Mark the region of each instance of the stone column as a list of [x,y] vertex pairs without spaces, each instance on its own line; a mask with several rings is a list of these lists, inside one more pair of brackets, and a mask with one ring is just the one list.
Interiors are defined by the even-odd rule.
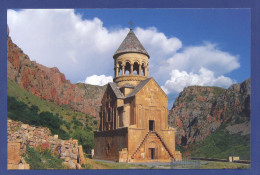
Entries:
[[112,107],[111,109],[111,113],[112,121],[111,128],[113,131],[114,127],[114,111]]
[[149,67],[147,65],[147,77],[149,77]]
[[116,65],[115,76],[116,77],[118,77],[119,71],[119,67],[120,66]]
[[138,107],[134,106],[134,113],[133,124],[136,125],[137,123],[136,122],[137,112],[137,108]]
[[131,63],[130,70],[130,75],[133,75],[133,63]]
[[143,75],[142,74],[142,73],[141,70],[142,72],[141,68],[141,64],[139,64],[139,76]]
[[105,130],[104,129],[104,112],[102,110],[101,115],[102,115],[101,120],[101,131]]
[[110,111],[110,122],[113,121],[113,117],[112,119],[113,115],[113,109],[112,111],[113,108],[111,106]]
[[116,124],[117,126],[116,122],[117,124],[116,112],[116,108],[113,108],[113,111],[114,115],[113,113],[114,121],[114,129],[116,129]]
[[116,115],[116,129],[119,128],[119,117],[118,108],[114,109],[117,111],[115,111]]
[[125,74],[125,66],[126,65],[122,64],[122,76],[126,75]]
[[147,71],[148,73],[147,69],[147,66],[144,66],[144,76],[147,77]]

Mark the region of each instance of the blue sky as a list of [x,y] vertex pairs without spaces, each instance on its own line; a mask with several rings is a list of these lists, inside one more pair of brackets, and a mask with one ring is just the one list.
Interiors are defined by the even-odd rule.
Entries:
[[29,55],[30,59],[49,67],[57,66],[64,75],[73,82],[83,82],[95,84],[103,84],[111,80],[113,73],[113,54],[119,46],[129,30],[129,21],[132,19],[134,31],[150,55],[150,74],[168,94],[170,97],[170,108],[174,99],[183,88],[189,85],[202,85],[219,86],[227,88],[232,84],[237,82],[241,82],[250,77],[250,10],[246,9],[79,9],[75,10],[8,10],[8,23],[13,41]]
[[129,27],[129,22],[131,19],[134,23],[134,27],[138,26],[144,28],[155,26],[160,32],[162,32],[169,37],[173,36],[181,39],[182,43],[187,46],[192,45],[198,45],[205,41],[210,41],[219,44],[220,49],[235,55],[240,55],[241,68],[231,73],[230,76],[235,78],[239,83],[250,76],[250,9],[134,9],[100,9],[92,10],[78,9],[75,13],[81,14],[83,18],[92,19],[90,18],[99,17],[104,22],[104,26],[108,28],[121,27]]

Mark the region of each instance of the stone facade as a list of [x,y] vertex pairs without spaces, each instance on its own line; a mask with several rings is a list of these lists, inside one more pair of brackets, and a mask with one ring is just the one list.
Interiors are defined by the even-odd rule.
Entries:
[[[145,50],[137,38],[132,30],[130,31],[114,55],[115,77],[113,83],[109,83],[103,97],[100,115],[100,130],[94,133],[94,147],[95,151],[94,156],[95,159],[102,159],[123,162],[136,162],[159,161],[181,160],[181,155],[179,151],[175,151],[175,129],[168,126],[168,97],[153,78],[149,78],[149,70],[148,63],[149,55]],[[127,70],[130,74],[125,74]]]
[[51,132],[48,128],[44,127],[35,127],[25,124],[21,122],[17,121],[8,120],[8,169],[23,169],[28,168],[28,164],[23,160],[22,156],[26,151],[26,146],[32,147],[34,148],[39,147],[43,150],[46,149],[50,149],[53,154],[57,155],[64,160],[64,165],[70,169],[74,169],[78,168],[85,163],[82,147],[81,145],[78,145],[78,140],[64,140],[58,139],[58,135],[51,136]]

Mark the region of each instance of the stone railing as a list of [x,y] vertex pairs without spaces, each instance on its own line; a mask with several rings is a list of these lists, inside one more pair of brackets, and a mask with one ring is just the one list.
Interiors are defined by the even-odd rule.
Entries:
[[23,124],[22,122],[16,121],[8,120],[8,161],[8,169],[29,169],[29,165],[23,160],[22,156],[26,151],[26,146],[34,148],[39,147],[43,150],[46,149],[50,149],[53,154],[57,155],[64,160],[63,164],[70,169],[81,169],[81,165],[85,163],[82,147],[81,145],[78,145],[78,140],[64,140],[58,139],[58,135],[51,136],[51,132],[48,128],[44,127],[34,127],[27,124]]

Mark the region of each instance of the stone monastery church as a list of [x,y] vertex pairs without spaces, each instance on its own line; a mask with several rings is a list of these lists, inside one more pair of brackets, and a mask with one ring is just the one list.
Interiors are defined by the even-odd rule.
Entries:
[[99,131],[94,132],[94,159],[99,159],[116,161],[121,162],[138,162],[161,161],[181,160],[181,153],[175,150],[175,129],[168,126],[168,97],[153,78],[149,78],[149,55],[140,42],[131,28],[129,32],[113,56],[114,60],[114,69],[115,73],[113,82],[108,84],[107,88],[103,97],[100,115],[100,126]]

